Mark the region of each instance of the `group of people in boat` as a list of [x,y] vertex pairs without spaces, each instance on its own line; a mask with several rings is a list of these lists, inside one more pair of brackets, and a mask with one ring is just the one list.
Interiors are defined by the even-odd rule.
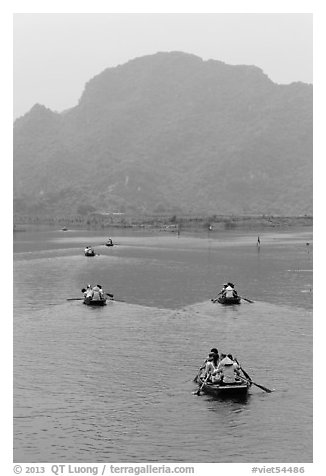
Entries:
[[222,298],[234,298],[238,297],[238,294],[236,290],[235,291],[235,286],[233,283],[229,282],[224,284],[223,283],[223,287],[219,294],[220,296],[221,294]]
[[94,301],[105,300],[106,298],[101,285],[97,284],[93,287],[89,284],[87,284],[87,287],[82,289],[83,294],[85,299],[94,300]]
[[217,294],[216,298],[211,299],[211,301],[216,302],[218,301],[220,295],[222,299],[231,299],[240,297],[235,289],[235,285],[231,282],[226,282],[228,283],[224,283],[223,286],[222,290]]
[[84,252],[85,250],[85,254],[90,253],[94,253],[94,251],[92,247],[90,246],[86,246]]
[[218,384],[233,384],[242,382],[240,371],[240,367],[236,360],[233,358],[232,354],[227,354],[221,353],[220,356],[217,348],[212,348],[206,359],[204,364],[201,368],[198,375],[199,379],[204,380],[211,383]]

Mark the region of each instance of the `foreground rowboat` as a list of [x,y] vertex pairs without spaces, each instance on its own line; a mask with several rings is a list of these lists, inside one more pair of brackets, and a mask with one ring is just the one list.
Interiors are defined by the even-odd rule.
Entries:
[[205,382],[203,378],[198,378],[197,380],[200,390],[207,394],[220,398],[224,398],[235,397],[242,398],[246,396],[251,385],[251,382],[238,381],[232,384],[227,384],[217,383]]

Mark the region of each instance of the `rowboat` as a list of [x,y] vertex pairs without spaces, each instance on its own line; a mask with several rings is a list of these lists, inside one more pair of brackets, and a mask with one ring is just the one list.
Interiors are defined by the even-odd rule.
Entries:
[[105,243],[105,246],[110,247],[114,246],[114,243],[113,242],[109,242],[109,241]]
[[242,398],[246,396],[251,385],[251,383],[246,381],[238,380],[234,383],[230,384],[217,383],[205,382],[203,378],[199,377],[197,380],[200,390],[207,394],[220,398],[224,398],[235,397]]
[[89,248],[87,249],[85,249],[85,256],[95,256],[95,251],[93,249]]
[[90,297],[85,297],[83,302],[85,305],[92,306],[102,306],[106,305],[106,298],[104,298],[99,300],[95,300]]
[[225,305],[229,305],[240,304],[241,300],[241,297],[237,296],[235,297],[223,297],[221,296],[216,300],[220,303]]

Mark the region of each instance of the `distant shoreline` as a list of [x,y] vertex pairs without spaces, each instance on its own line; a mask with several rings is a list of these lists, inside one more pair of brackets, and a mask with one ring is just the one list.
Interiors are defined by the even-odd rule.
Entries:
[[71,217],[57,217],[53,218],[35,217],[14,217],[14,232],[24,231],[28,225],[49,225],[58,226],[61,228],[86,228],[92,230],[111,228],[126,228],[152,230],[175,233],[179,233],[183,231],[200,231],[207,230],[208,232],[238,230],[254,230],[258,231],[268,229],[285,229],[297,227],[313,226],[313,216],[301,216],[297,217],[285,216],[226,216],[215,215],[206,217],[200,216],[168,215],[170,216],[134,216],[121,214],[117,215],[109,215],[93,214],[86,217],[77,216]]

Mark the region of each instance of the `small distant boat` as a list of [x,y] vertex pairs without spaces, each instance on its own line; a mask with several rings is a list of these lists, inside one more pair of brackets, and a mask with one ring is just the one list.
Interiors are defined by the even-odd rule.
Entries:
[[105,244],[105,246],[110,247],[114,246],[114,242],[113,244],[112,240],[108,240]]
[[89,247],[87,248],[85,248],[84,252],[87,257],[95,256],[95,252],[94,249],[93,249]]
[[64,231],[68,231],[68,228],[66,227],[64,227],[60,230]]
[[95,300],[90,297],[85,297],[83,302],[85,305],[92,306],[102,306],[106,305],[107,298],[103,298],[99,300]]
[[238,296],[234,297],[223,297],[221,296],[217,298],[217,302],[218,302],[224,305],[229,305],[240,304],[241,300],[241,297]]

